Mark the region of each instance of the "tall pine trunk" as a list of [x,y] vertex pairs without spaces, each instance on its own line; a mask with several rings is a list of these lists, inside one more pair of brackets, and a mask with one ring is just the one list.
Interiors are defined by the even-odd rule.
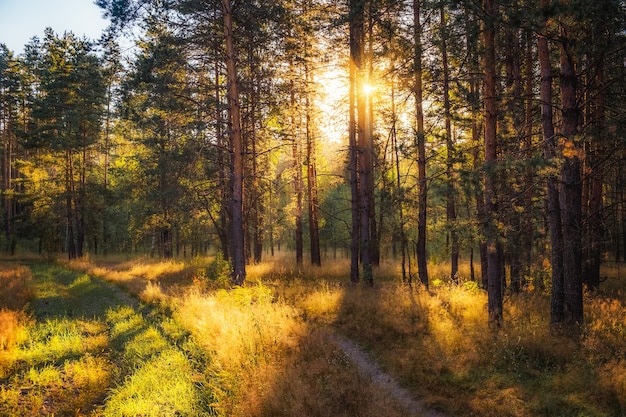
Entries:
[[[316,138],[312,131],[311,112],[312,112],[311,99],[307,90],[305,98],[306,129],[307,155],[307,193],[309,221],[310,255],[312,265],[321,266],[321,259],[319,229],[318,206],[317,166],[316,161]],[[308,85],[310,81],[310,71],[307,63],[305,61],[305,84]]]
[[445,8],[442,3],[440,7],[441,43],[441,47],[443,78],[443,93],[444,115],[447,154],[446,157],[446,215],[449,231],[448,239],[451,265],[450,278],[454,283],[458,281],[459,247],[458,236],[456,229],[456,217],[454,175],[453,169],[455,156],[454,143],[452,136],[452,120],[450,98],[450,73],[448,59],[447,37],[448,35],[446,24]]
[[427,224],[427,189],[425,138],[423,104],[422,49],[421,0],[413,0],[414,42],[414,88],[416,119],[416,130],[418,162],[418,233],[416,246],[417,256],[418,277],[421,283],[427,288],[429,284],[427,265],[426,238]]
[[299,266],[303,261],[303,221],[302,217],[303,209],[303,189],[302,166],[300,144],[300,136],[299,115],[295,113],[298,107],[296,99],[294,78],[295,80],[295,70],[292,76],[290,97],[292,114],[291,117],[292,139],[292,149],[293,189],[295,197],[295,240],[296,262]]
[[236,60],[233,35],[232,12],[232,5],[230,0],[222,0],[224,27],[224,38],[226,53],[226,62],[228,89],[228,98],[230,121],[230,144],[232,155],[231,179],[232,191],[231,257],[232,261],[232,284],[237,285],[243,285],[246,277],[245,262],[245,252],[243,218],[243,190],[244,168],[244,146],[241,128],[241,116],[239,99]]
[[582,324],[583,316],[582,285],[582,210],[581,151],[576,141],[579,112],[576,98],[577,82],[571,47],[566,29],[562,26],[561,31],[560,58],[560,77],[562,108],[562,152],[563,160],[560,173],[561,193],[561,205],[563,236],[563,266],[564,270],[563,301],[564,324],[567,329],[574,331]]
[[368,96],[365,91],[365,51],[364,6],[362,1],[355,4],[355,8],[351,10],[352,14],[351,24],[354,28],[354,47],[352,57],[354,61],[356,70],[356,81],[355,85],[356,97],[357,127],[357,145],[358,157],[357,166],[359,193],[358,203],[359,209],[360,242],[359,246],[362,271],[364,281],[371,284],[373,279],[372,262],[372,244],[370,226],[370,205],[371,201],[370,186],[372,173],[370,169],[371,151],[370,124],[368,106]]
[[485,216],[486,224],[484,224],[487,249],[487,284],[489,321],[492,326],[500,327],[502,323],[502,279],[501,275],[502,265],[499,237],[499,233],[496,226],[498,221],[498,205],[496,189],[497,176],[496,172],[497,160],[497,107],[496,84],[495,37],[495,29],[496,9],[494,0],[483,0],[483,8],[485,12],[483,36],[484,56],[484,108],[485,130]]
[[[546,200],[548,224],[551,246],[551,276],[552,280],[551,295],[551,311],[550,320],[552,326],[558,326],[563,320],[563,238],[561,226],[561,217],[558,179],[555,174],[550,174],[546,181]],[[552,70],[547,33],[538,36],[537,44],[541,83],[540,88],[542,131],[544,150],[544,156],[549,163],[554,163],[556,156],[556,142],[553,118],[552,89]],[[541,5],[545,7],[550,0],[542,0]],[[544,22],[544,31],[548,31],[548,22]]]
[[350,28],[350,51],[349,74],[349,170],[351,194],[351,226],[350,255],[351,259],[350,276],[351,283],[358,283],[360,279],[359,272],[359,258],[360,232],[359,209],[358,164],[356,134],[357,136],[356,121],[356,111],[355,104],[357,92],[356,91],[356,67],[353,57],[356,40],[353,26],[351,23]]

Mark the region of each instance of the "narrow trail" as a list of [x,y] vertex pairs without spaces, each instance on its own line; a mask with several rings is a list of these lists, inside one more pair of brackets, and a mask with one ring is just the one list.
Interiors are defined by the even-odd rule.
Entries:
[[332,337],[335,342],[355,364],[363,376],[370,379],[376,386],[385,391],[415,417],[449,417],[441,412],[427,408],[423,403],[415,399],[411,393],[406,389],[400,386],[395,379],[386,373],[360,348],[351,340],[343,336],[333,333]]

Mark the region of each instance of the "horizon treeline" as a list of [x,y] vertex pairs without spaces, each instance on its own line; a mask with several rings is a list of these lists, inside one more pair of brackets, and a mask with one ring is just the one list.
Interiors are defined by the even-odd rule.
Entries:
[[450,281],[459,281],[459,259],[471,260],[470,278],[488,291],[490,321],[500,324],[504,287],[516,292],[529,288],[552,290],[552,324],[572,327],[582,322],[582,290],[601,286],[600,264],[626,258],[626,181],[624,135],[626,124],[626,4],[620,0],[467,1],[463,0],[279,0],[272,2],[216,0],[97,0],[111,26],[98,42],[47,30],[43,39],[33,39],[19,56],[0,46],[0,103],[2,248],[11,254],[18,248],[77,258],[86,254],[137,253],[163,257],[203,255],[214,249],[232,264],[233,284],[245,283],[245,265],[282,250],[293,251],[297,262],[320,266],[324,257],[350,256],[352,281],[374,282],[375,266],[383,259],[400,259],[403,280],[409,284],[415,279],[428,287],[428,262],[450,262]]

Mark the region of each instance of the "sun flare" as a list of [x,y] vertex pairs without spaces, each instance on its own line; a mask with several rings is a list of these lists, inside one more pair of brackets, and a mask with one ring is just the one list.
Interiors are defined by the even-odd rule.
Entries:
[[348,120],[348,73],[338,66],[332,66],[320,73],[317,80],[320,87],[317,105],[320,112],[320,128],[323,138],[331,142],[340,142],[344,139],[347,132]]

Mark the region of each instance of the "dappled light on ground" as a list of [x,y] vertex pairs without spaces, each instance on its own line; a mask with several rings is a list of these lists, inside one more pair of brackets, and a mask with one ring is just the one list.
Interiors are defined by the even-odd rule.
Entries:
[[[27,415],[38,412],[85,415],[160,415],[157,410],[170,410],[172,415],[265,416],[408,416],[410,408],[441,411],[454,416],[509,416],[520,417],[564,415],[610,416],[624,414],[626,393],[625,332],[623,291],[612,289],[586,295],[586,321],[578,341],[550,333],[548,296],[535,290],[505,297],[504,327],[497,331],[488,327],[485,294],[475,284],[462,279],[458,286],[442,279],[429,289],[401,284],[394,265],[384,265],[374,286],[347,284],[347,264],[344,260],[323,268],[300,267],[280,257],[274,261],[250,267],[250,279],[245,287],[229,288],[221,264],[212,260],[99,263],[93,261],[70,265],[77,273],[55,265],[37,265],[0,274],[24,298],[18,310],[0,309],[0,322],[8,324],[0,329],[0,414]],[[398,390],[364,371],[358,357],[369,357],[380,376],[397,381]],[[342,346],[342,339],[361,350],[358,355]]]

